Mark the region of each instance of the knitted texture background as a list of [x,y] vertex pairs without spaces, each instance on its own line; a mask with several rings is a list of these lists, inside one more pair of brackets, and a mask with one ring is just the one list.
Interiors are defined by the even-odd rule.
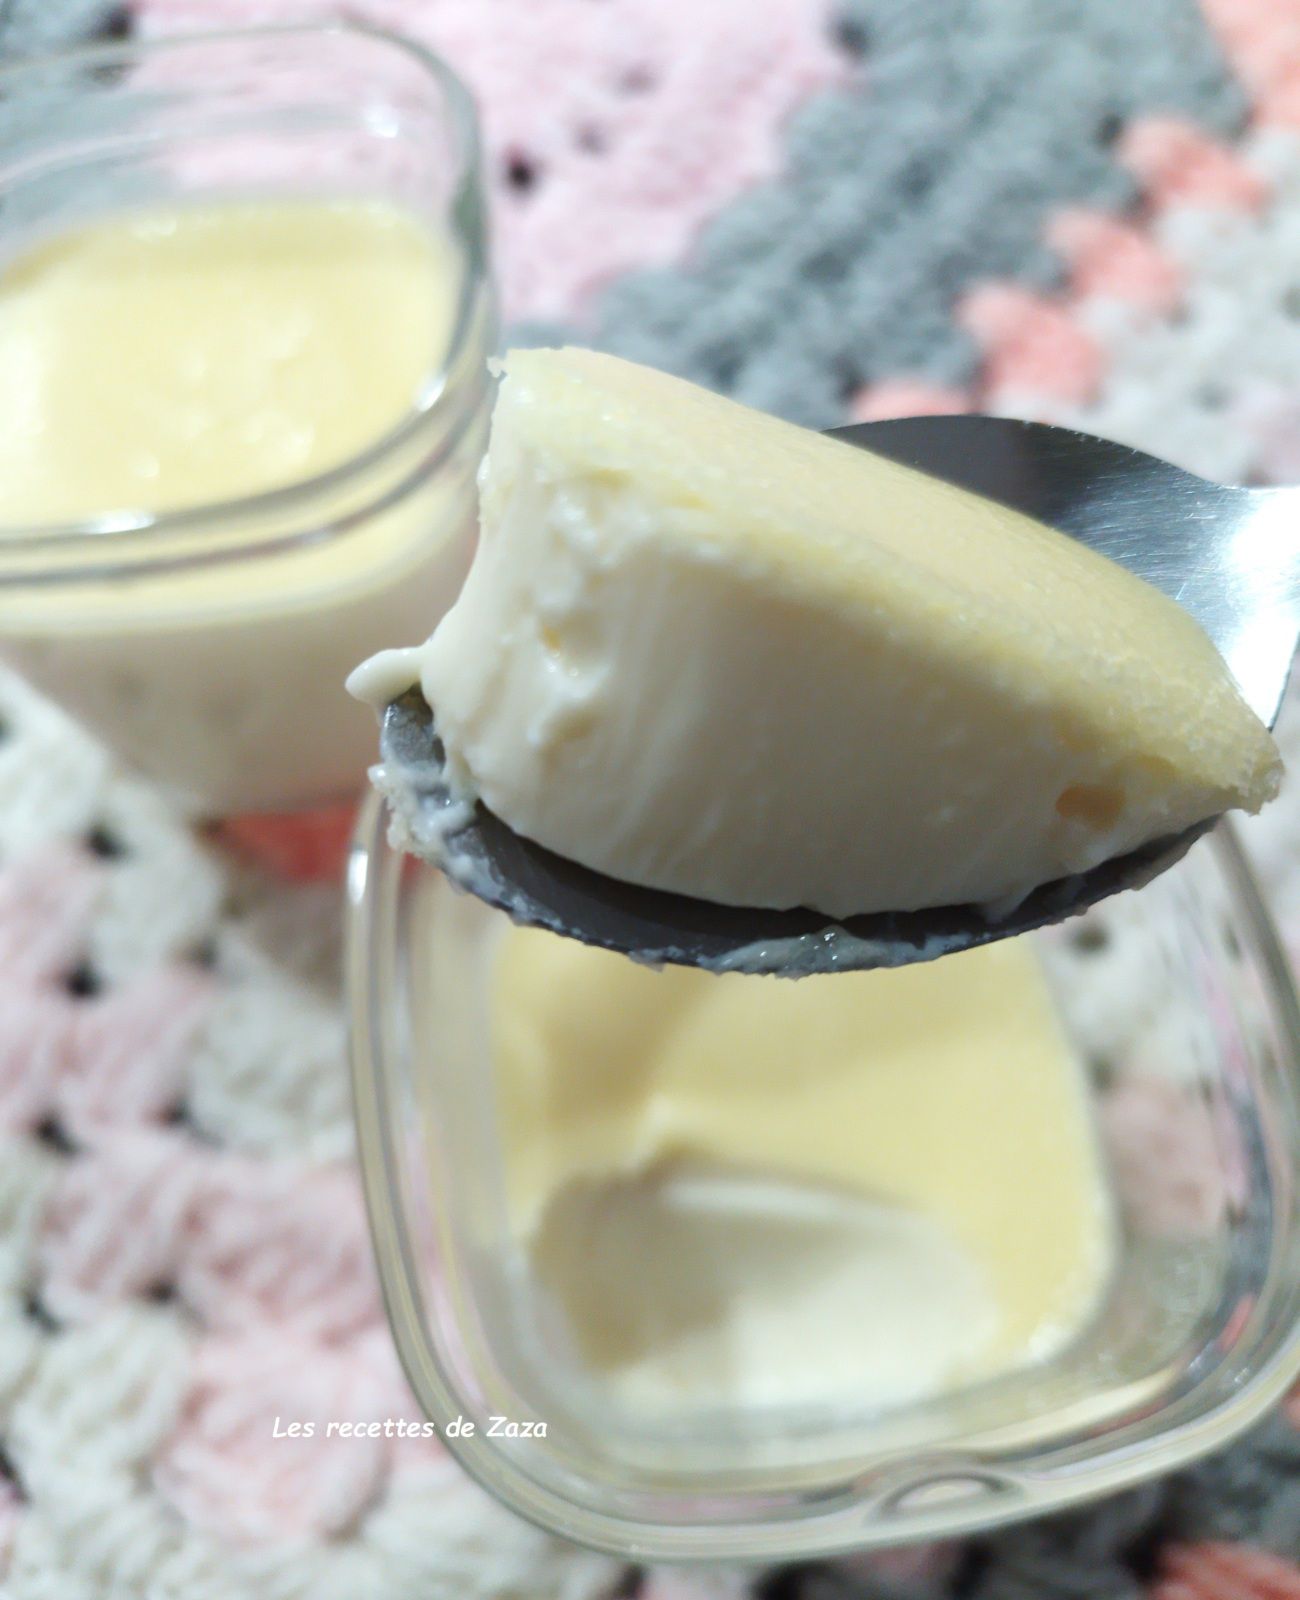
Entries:
[[[546,1539],[496,1507],[426,1440],[271,1440],[275,1417],[416,1417],[383,1326],[351,1151],[334,887],[305,879],[340,825],[326,818],[319,837],[251,827],[198,837],[55,710],[0,672],[0,1573],[12,1600],[549,1599],[640,1594],[644,1600],[1030,1600],[1300,1600],[1300,1398],[1231,1450],[1185,1473],[1080,1512],[966,1541],[771,1572],[634,1570]],[[346,13],[408,29],[443,51],[476,91],[485,119],[500,283],[515,338],[575,337],[671,368],[808,423],[963,407],[1077,422],[1229,481],[1300,482],[1300,0],[761,0],[351,0],[139,0],[132,14],[88,0],[12,0],[0,6],[0,52],[20,55],[96,31],[147,33]],[[1300,957],[1300,791],[1295,784],[1248,832],[1291,948]],[[1158,1106],[1127,1106],[1137,1177],[1146,1138],[1175,1139]],[[1122,951],[1095,965],[1099,1007],[1124,1005]],[[1200,1204],[1191,1136],[1174,1205]],[[1292,700],[1282,730],[1289,761],[1300,766],[1300,717]]]

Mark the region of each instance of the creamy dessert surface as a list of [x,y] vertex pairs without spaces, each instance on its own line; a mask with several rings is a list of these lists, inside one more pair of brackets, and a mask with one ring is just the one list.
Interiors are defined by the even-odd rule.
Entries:
[[422,648],[385,653],[353,676],[353,690],[379,703],[418,681],[434,711],[457,784],[523,834],[583,864],[628,881],[740,906],[811,906],[833,915],[973,902],[1012,904],[1035,887],[1237,806],[1255,810],[1277,790],[1280,760],[1270,734],[1245,704],[1209,638],[1173,601],[1092,551],[1020,514],[851,446],[763,415],[667,375],[592,351],[517,350],[507,357],[481,484],[481,541],[461,596]]
[[[11,578],[37,564],[8,541],[39,526],[176,513],[294,488],[356,461],[410,416],[448,359],[466,272],[456,243],[412,212],[380,201],[328,197],[196,202],[111,216],[29,244],[0,267],[0,575]],[[297,501],[133,536],[129,557],[110,531],[92,551],[80,540],[40,557],[59,581],[0,584],[0,653],[131,761],[206,810],[279,808],[353,793],[373,752],[373,724],[340,688],[349,667],[400,629],[424,631],[455,595],[468,565],[476,509],[473,476],[484,434],[471,426],[458,453],[390,506],[329,537],[330,524],[371,504],[417,464],[411,450]]]
[[138,508],[154,514],[253,495],[297,483],[344,463],[403,420],[441,360],[450,334],[459,269],[453,244],[404,210],[374,200],[287,200],[213,202],[123,213],[34,244],[0,271],[0,528],[77,520]]
[[492,1055],[510,1229],[537,1302],[529,1323],[559,1326],[557,1349],[624,1402],[656,1408],[739,1405],[888,1406],[926,1397],[1049,1357],[1078,1333],[1099,1301],[1111,1256],[1111,1216],[1082,1079],[1032,950],[1015,941],[908,970],[810,978],[799,984],[678,969],[653,970],[536,930],[506,930],[492,960]]

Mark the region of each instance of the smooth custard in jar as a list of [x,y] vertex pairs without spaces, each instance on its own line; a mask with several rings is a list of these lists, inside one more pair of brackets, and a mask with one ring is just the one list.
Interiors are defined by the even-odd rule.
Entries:
[[469,560],[477,515],[473,476],[482,450],[488,393],[484,362],[491,324],[484,291],[452,236],[386,200],[230,199],[112,216],[29,244],[0,270],[0,654],[128,758],[202,812],[286,808],[354,793],[374,752],[373,717],[343,694],[342,681],[357,659],[400,631],[419,632],[452,601]]
[[537,930],[507,929],[490,957],[493,1061],[509,1225],[535,1342],[532,1368],[662,1424],[720,1410],[749,1415],[792,1408],[885,1409],[926,1400],[1054,1357],[1081,1331],[1103,1295],[1111,1258],[1111,1212],[1082,1076],[1031,945],[1015,940],[906,969],[784,980],[674,968],[655,971]]

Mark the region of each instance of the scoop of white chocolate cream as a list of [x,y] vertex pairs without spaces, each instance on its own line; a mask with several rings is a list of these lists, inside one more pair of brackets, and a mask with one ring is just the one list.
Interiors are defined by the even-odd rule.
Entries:
[[589,350],[518,350],[507,357],[482,478],[481,542],[460,598],[420,650],[384,653],[353,675],[352,690],[380,702],[418,680],[435,714],[455,784],[523,835],[586,866],[634,883],[742,907],[811,907],[834,916],[965,903],[1015,902],[1034,888],[1235,807],[1257,810],[1279,786],[1279,753],[1204,632],[1179,606],[1132,574],[1034,520],[870,453],[749,409],[665,374]]

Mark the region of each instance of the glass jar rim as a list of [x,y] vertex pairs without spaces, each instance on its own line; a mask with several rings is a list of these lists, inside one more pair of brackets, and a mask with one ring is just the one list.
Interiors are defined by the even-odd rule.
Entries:
[[[443,361],[403,416],[370,444],[333,467],[269,490],[155,513],[129,507],[84,519],[19,526],[0,524],[0,552],[30,559],[49,549],[65,560],[79,550],[101,570],[113,560],[117,544],[143,534],[190,537],[261,518],[277,518],[337,493],[413,444],[433,420],[450,412],[449,431],[458,436],[463,429],[465,406],[456,418],[458,396],[449,378],[456,356],[469,343],[480,308],[484,247],[478,219],[482,145],[473,96],[451,67],[433,51],[399,31],[342,18],[336,21],[276,24],[180,33],[157,39],[113,41],[55,51],[0,67],[0,98],[6,98],[25,82],[38,82],[43,75],[83,70],[112,71],[144,58],[246,42],[338,37],[363,39],[398,52],[417,65],[440,89],[458,145],[458,170],[447,201],[449,214],[460,219],[470,248]],[[62,570],[70,580],[86,576],[85,569],[70,565]],[[313,527],[312,535],[341,530],[354,519],[348,517],[335,529]],[[17,582],[42,581],[26,572]]]

